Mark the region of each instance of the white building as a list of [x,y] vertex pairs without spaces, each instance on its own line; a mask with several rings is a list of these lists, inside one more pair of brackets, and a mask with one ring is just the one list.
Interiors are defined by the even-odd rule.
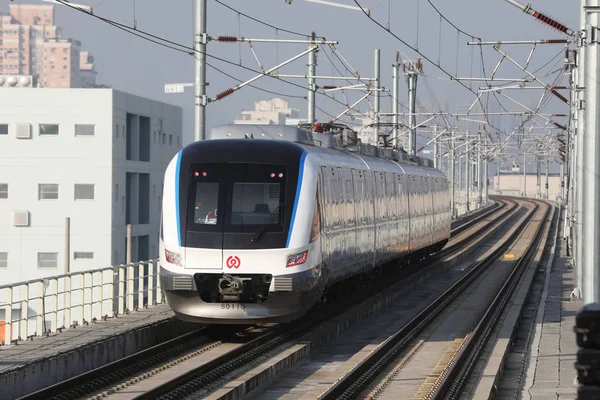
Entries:
[[242,111],[242,119],[238,120],[234,120],[234,124],[239,124],[290,125],[296,125],[308,121],[299,118],[298,109],[290,108],[288,102],[279,98],[276,98],[271,100],[264,100],[255,102],[255,110],[251,111]]
[[70,271],[86,270],[121,264],[126,261],[126,225],[132,223],[132,261],[157,257],[162,185],[165,167],[182,145],[182,108],[111,89],[49,89],[0,87],[0,285],[25,280],[65,273],[65,218],[70,217]]

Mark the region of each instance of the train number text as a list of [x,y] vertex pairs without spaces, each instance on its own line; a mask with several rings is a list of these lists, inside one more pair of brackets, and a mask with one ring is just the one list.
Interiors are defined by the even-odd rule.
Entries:
[[229,303],[227,304],[223,303],[222,305],[221,303],[221,308],[224,309],[228,310],[241,309],[241,310],[245,309],[245,304],[233,303]]

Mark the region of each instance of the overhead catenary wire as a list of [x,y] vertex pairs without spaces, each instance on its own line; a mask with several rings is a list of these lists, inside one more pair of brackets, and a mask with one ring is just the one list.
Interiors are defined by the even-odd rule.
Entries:
[[[127,25],[93,14],[87,12],[71,5],[61,0],[56,1],[75,10],[98,19],[106,23],[133,35],[176,51],[182,52],[193,56],[195,53],[204,54],[209,57],[217,60],[270,78],[275,79],[296,87],[306,90],[306,87],[276,76],[270,75],[246,66],[234,62],[190,47],[139,29],[134,29]],[[320,95],[356,112],[363,116],[367,115],[334,98],[322,92],[316,91]],[[161,40],[169,44],[157,42]],[[143,36],[148,35],[150,38]],[[180,48],[174,47],[179,46]]]

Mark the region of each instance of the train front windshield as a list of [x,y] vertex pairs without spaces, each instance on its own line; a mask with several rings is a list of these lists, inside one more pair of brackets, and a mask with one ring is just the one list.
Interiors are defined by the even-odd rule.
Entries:
[[[259,242],[262,236],[274,233],[284,233],[286,206],[286,189],[287,173],[285,165],[242,163],[205,163],[192,165],[190,183],[187,231],[229,235],[235,234],[238,247],[242,241]],[[224,241],[224,248],[230,247]]]

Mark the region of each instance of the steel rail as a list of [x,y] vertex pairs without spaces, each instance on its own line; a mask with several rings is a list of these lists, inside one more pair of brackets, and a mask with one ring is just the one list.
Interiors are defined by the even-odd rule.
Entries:
[[[535,214],[539,205],[535,204],[532,210],[528,212],[514,231],[491,255],[480,261],[447,290],[438,297],[416,316],[389,338],[358,364],[347,374],[333,385],[320,396],[320,400],[345,399],[356,398],[383,370],[390,363],[409,345],[416,336],[423,332],[432,321],[446,309],[448,305],[462,293],[486,268],[494,263],[516,240]],[[508,219],[516,214],[518,209],[506,218]]]
[[215,341],[210,335],[211,327],[203,326],[200,329],[184,334],[102,366],[19,398],[19,400],[46,400],[58,397],[62,399],[75,399],[125,378],[141,370],[149,368],[156,364],[163,362],[191,351],[195,348],[199,349]]
[[[206,337],[202,335],[208,327],[204,327],[200,329],[174,338],[100,367],[94,369],[22,397],[19,399],[26,400],[49,399],[59,397],[63,399],[76,398],[107,387],[119,381],[135,375],[139,372],[159,365],[174,357],[179,357],[199,350],[194,349],[202,348],[210,342],[205,341]],[[479,222],[502,210],[507,204],[506,200],[494,200],[494,205],[490,206],[489,210],[473,214],[463,223],[451,230],[451,237],[458,235]],[[470,242],[468,237],[459,242],[436,253],[426,261],[431,263],[463,248]],[[240,348],[239,355],[256,347],[271,339],[273,331],[269,331]],[[489,223],[480,233],[492,227]],[[221,364],[224,359],[218,359]],[[233,332],[227,332],[228,336]]]
[[[366,291],[362,291],[335,303],[338,307],[331,307],[302,320],[298,325],[281,327],[272,331],[267,335],[259,337],[208,362],[152,389],[134,398],[138,400],[145,400],[186,396],[208,386],[232,371],[236,369],[305,333],[319,324],[365,300],[389,286],[389,281],[382,280],[373,285]],[[471,242],[475,236],[480,237],[482,232],[493,228],[493,224],[488,224],[472,236],[464,239],[450,247],[436,253],[426,261],[428,265],[440,260],[451,252],[458,252]],[[407,278],[424,269],[423,263],[405,269],[407,273]],[[495,212],[499,211],[503,207],[497,207],[493,210],[476,217],[476,221],[480,221]]]
[[552,206],[548,205],[531,241],[525,252],[516,263],[508,278],[482,316],[475,328],[463,343],[454,359],[441,374],[440,379],[433,386],[434,390],[428,398],[433,399],[453,399],[457,397],[468,378],[484,346],[503,312],[520,280],[521,276],[530,264],[535,253],[539,246],[543,233],[543,228],[548,222],[547,217]]

